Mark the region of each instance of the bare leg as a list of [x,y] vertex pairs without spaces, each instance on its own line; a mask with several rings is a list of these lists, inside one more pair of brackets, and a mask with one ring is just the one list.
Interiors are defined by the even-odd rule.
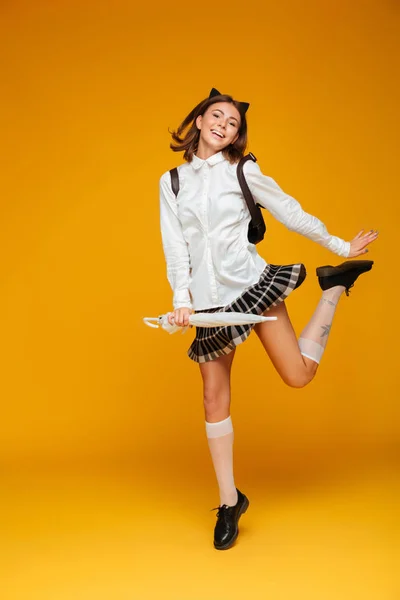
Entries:
[[344,289],[342,285],[323,292],[322,297],[312,317],[300,336],[300,340],[298,342],[284,302],[266,312],[267,316],[277,316],[279,320],[258,324],[254,328],[274,366],[284,382],[293,387],[303,387],[311,381],[316,373],[319,362],[327,342],[336,306]]
[[277,306],[271,309],[265,314],[268,316],[278,316],[277,321],[268,322],[257,324],[254,329],[265,349],[272,363],[284,382],[290,386],[295,387],[302,387],[311,381],[317,371],[318,365],[315,361],[302,356],[296,335],[292,325],[284,301]]
[[207,422],[218,422],[228,417],[230,413],[230,378],[231,368],[235,353],[235,349],[232,352],[215,360],[199,364],[203,382],[205,418]]
[[204,390],[204,404],[206,423],[206,430],[209,447],[220,491],[220,505],[234,506],[238,500],[233,473],[233,429],[230,414],[230,378],[231,368],[235,352],[235,350],[229,354],[212,361],[200,364],[200,369],[203,380]]

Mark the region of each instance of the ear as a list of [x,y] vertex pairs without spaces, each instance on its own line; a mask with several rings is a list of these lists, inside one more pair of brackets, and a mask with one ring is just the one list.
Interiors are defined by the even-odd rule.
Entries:
[[201,115],[199,115],[196,119],[195,123],[197,128],[200,130],[201,130],[202,118],[204,117]]

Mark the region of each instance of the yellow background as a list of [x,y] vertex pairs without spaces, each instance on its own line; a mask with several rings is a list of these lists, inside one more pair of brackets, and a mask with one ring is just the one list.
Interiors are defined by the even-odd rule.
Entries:
[[[379,477],[396,463],[399,438],[397,231],[398,208],[399,6],[396,1],[298,1],[239,3],[149,3],[76,1],[18,1],[1,3],[1,196],[0,391],[2,402],[0,425],[0,459],[5,478],[4,510],[17,505],[9,480],[31,497],[41,476],[54,483],[61,473],[96,473],[128,477],[138,513],[150,498],[161,511],[168,489],[176,489],[175,509],[200,499],[194,513],[217,504],[217,492],[207,448],[198,367],[185,356],[194,333],[172,336],[146,328],[141,319],[170,309],[171,293],[166,278],[158,221],[158,181],[162,173],[181,162],[181,155],[170,152],[168,127],[173,129],[213,87],[249,103],[249,149],[257,156],[261,169],[325,223],[331,233],[349,240],[362,228],[379,228],[380,240],[369,250],[375,266],[340,304],[318,378],[303,390],[288,389],[278,378],[254,334],[237,352],[232,376],[237,484],[253,490],[262,506],[264,493],[311,481],[374,470]],[[309,278],[286,302],[296,330],[300,333],[320,297],[314,267],[341,260],[321,247],[289,231],[266,214],[268,233],[259,250],[269,263],[305,262]],[[184,528],[194,553],[205,552],[211,572],[204,571],[212,589],[220,560],[232,560],[233,552],[216,557],[210,543],[213,522]],[[141,557],[132,586],[103,597],[151,598],[158,593],[140,577],[151,571],[151,561]],[[303,597],[301,589],[291,588],[290,567],[282,561],[282,582],[267,589],[273,599]],[[181,591],[176,577],[158,594],[175,599],[214,598],[207,584],[203,591]],[[27,563],[21,559],[9,577],[16,597],[47,597],[38,580],[27,596],[17,582]],[[99,598],[99,590],[85,592],[78,584],[66,597]],[[33,513],[22,526],[37,540]],[[304,578],[304,597],[311,598],[311,558],[310,579]],[[65,598],[56,582],[49,598]],[[315,598],[329,598],[328,589],[321,584]],[[229,580],[232,595],[243,588]],[[261,566],[265,539],[259,538]],[[359,597],[365,599],[372,588],[370,583]],[[245,594],[244,598],[263,598],[267,595]]]

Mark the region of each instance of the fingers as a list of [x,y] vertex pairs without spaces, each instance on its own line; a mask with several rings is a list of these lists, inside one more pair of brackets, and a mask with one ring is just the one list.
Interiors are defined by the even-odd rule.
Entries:
[[168,316],[168,320],[171,325],[175,324],[180,327],[186,327],[189,323],[189,317],[191,313],[191,310],[187,308],[181,308],[176,310]]
[[365,247],[372,243],[378,238],[379,234],[378,230],[370,230],[364,234],[364,230],[361,230],[350,243],[351,245],[351,249],[348,257],[354,257],[359,256],[363,254],[368,253],[368,248]]
[[364,238],[373,237],[379,234],[379,231],[371,229],[364,233],[365,230],[361,230],[353,239],[353,241]]
[[379,234],[379,232],[372,230],[362,237],[361,240],[362,244],[361,248],[364,248],[369,244],[375,241],[377,238]]
[[364,249],[360,250],[355,250],[351,251],[348,257],[349,258],[353,258],[364,255],[367,253],[368,253],[368,249]]
[[184,312],[183,314],[184,309],[178,309],[176,312],[175,320],[175,324],[181,327],[183,326],[184,320]]
[[179,316],[177,322],[176,320],[176,324],[182,327],[187,326],[189,323],[189,313],[187,308],[181,308],[183,309],[179,309]]
[[368,240],[373,241],[378,237],[379,233],[377,230],[370,230],[366,235],[365,233],[364,239]]

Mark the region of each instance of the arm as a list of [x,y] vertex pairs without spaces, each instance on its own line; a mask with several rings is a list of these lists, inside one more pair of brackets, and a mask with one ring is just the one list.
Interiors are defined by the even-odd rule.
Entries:
[[244,172],[247,182],[256,202],[266,209],[279,221],[285,225],[288,229],[296,232],[320,244],[334,253],[344,257],[348,257],[350,252],[350,242],[346,242],[340,238],[329,234],[324,224],[317,218],[305,212],[302,208],[298,201],[285,193],[272,178],[264,175],[257,164],[249,160],[244,167]]
[[189,291],[190,271],[190,260],[187,243],[184,238],[177,211],[176,199],[171,188],[169,176],[169,171],[160,178],[160,219],[162,240],[165,258],[167,265],[167,277],[173,291],[173,305],[175,310],[184,307],[192,308],[191,300]]

